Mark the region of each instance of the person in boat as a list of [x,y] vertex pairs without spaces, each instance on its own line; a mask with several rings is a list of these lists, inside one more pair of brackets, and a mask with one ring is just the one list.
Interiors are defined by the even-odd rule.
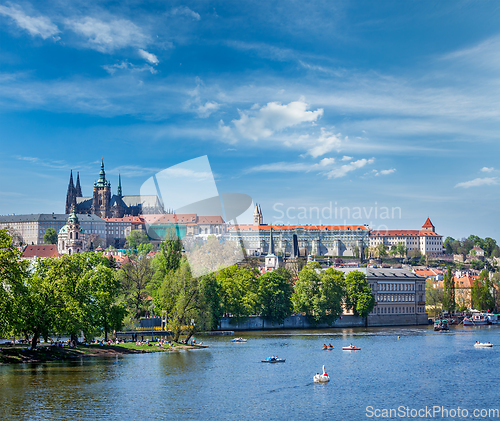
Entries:
[[333,348],[333,345],[332,347],[331,342],[328,346],[329,348]]
[[350,346],[352,349],[354,347],[352,343],[351,342]]

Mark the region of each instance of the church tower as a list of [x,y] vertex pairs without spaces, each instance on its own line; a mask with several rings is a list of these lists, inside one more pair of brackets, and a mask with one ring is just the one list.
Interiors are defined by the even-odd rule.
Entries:
[[110,207],[111,203],[111,186],[110,182],[106,180],[105,175],[103,159],[101,163],[101,168],[99,178],[94,184],[92,207],[91,213],[96,215],[102,218],[107,218],[111,217]]
[[79,173],[78,171],[77,176],[76,186],[75,189],[76,197],[83,197],[82,192],[80,184]]
[[76,190],[73,181],[72,169],[70,173],[70,178],[67,191],[66,203],[65,212],[67,214],[69,214],[73,206],[76,206]]
[[253,225],[257,226],[259,225],[263,225],[263,218],[261,209],[259,205],[256,205],[254,210],[253,217]]
[[60,230],[58,234],[58,250],[59,254],[69,254],[69,255],[85,251],[86,246],[85,243],[84,230],[80,226],[78,218],[75,212],[75,208],[72,207],[66,224]]

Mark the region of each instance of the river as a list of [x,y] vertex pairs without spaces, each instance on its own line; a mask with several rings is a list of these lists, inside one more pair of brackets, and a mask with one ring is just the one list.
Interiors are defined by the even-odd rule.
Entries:
[[[488,416],[484,410],[500,409],[498,379],[498,368],[500,364],[500,328],[496,326],[451,328],[450,332],[434,332],[431,327],[417,327],[337,329],[315,331],[285,331],[241,333],[248,343],[230,343],[231,337],[201,336],[196,338],[211,346],[207,349],[170,353],[138,354],[105,359],[89,358],[78,361],[0,366],[0,419],[5,420],[131,420],[180,418],[202,420],[314,420],[324,418],[339,420],[427,418],[434,406],[441,408],[432,415],[439,419],[455,419],[465,415],[470,419],[497,419],[492,411]],[[316,384],[312,382],[313,375],[321,369],[323,364],[332,379],[328,384]],[[266,364],[259,361],[273,354],[286,359],[286,363]],[[494,343],[494,348],[477,349],[473,346],[476,340]],[[362,351],[342,351],[341,346],[356,344]],[[322,350],[323,343],[331,343],[335,349],[328,351]],[[450,412],[442,413],[441,407]]]

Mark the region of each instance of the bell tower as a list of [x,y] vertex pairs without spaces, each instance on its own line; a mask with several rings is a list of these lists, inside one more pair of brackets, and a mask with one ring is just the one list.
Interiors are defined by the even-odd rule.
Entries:
[[111,186],[110,182],[106,180],[105,175],[103,159],[101,165],[100,175],[98,180],[94,182],[93,198],[92,207],[92,213],[102,218],[107,218],[111,217],[110,207],[111,197]]

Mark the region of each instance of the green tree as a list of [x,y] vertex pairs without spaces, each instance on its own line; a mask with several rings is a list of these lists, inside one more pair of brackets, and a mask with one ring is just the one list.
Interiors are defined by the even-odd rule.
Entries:
[[46,244],[57,244],[58,239],[58,235],[55,229],[53,228],[48,228],[45,232],[43,238],[43,242]]
[[478,310],[482,311],[489,310],[493,309],[495,304],[493,294],[492,295],[493,286],[489,278],[489,274],[487,270],[483,270],[480,274],[479,278],[474,281],[471,289],[471,293],[472,307]]
[[432,282],[426,282],[426,306],[433,315],[435,315],[442,312],[443,308],[443,300],[444,292],[443,288],[434,288]]
[[305,313],[311,324],[315,325],[325,323],[331,326],[338,318],[342,313],[342,301],[344,297],[344,277],[343,273],[330,268],[318,275],[315,271],[305,267],[300,271],[298,279],[295,284],[295,289],[292,298],[295,311]]
[[260,314],[267,319],[274,323],[282,324],[286,318],[292,314],[293,306],[291,299],[292,293],[292,288],[291,284],[292,278],[291,274],[284,268],[280,268],[271,272],[267,272],[258,278],[259,285],[257,294],[260,310]]
[[451,267],[448,266],[447,272],[444,276],[444,280],[443,303],[443,309],[451,313],[455,312],[456,307],[455,292],[455,283],[454,278],[451,271]]
[[383,243],[381,243],[376,246],[376,252],[378,256],[378,257],[382,258],[387,256],[387,246]]
[[455,239],[451,237],[447,237],[444,242],[443,244],[446,250],[447,255],[448,254],[452,254],[456,253],[456,248],[454,251],[453,244],[455,241]]
[[231,322],[238,323],[250,315],[256,313],[258,300],[257,293],[259,283],[257,279],[258,272],[254,269],[246,268],[240,268],[236,265],[232,265],[221,270],[217,273],[216,277],[222,288],[222,308],[224,313],[231,314],[232,319]]
[[407,249],[403,242],[399,242],[397,246],[397,253],[399,256],[400,257],[405,257],[407,254]]
[[203,302],[204,311],[200,312],[199,320],[200,328],[207,330],[213,330],[218,328],[221,319],[223,315],[222,300],[222,287],[218,281],[215,274],[213,273],[200,278],[200,292]]
[[375,300],[372,292],[366,280],[366,275],[359,271],[350,271],[345,278],[346,302],[346,307],[352,310],[355,315],[366,318],[371,311],[372,311],[375,304]]
[[[130,262],[123,263],[117,275],[122,287],[122,291],[124,296],[124,300],[127,308],[131,309],[133,316],[136,320],[145,315],[146,311],[146,298],[151,289],[149,285],[155,273],[155,268],[153,267],[152,260],[145,255],[141,254],[134,256],[130,256]],[[158,283],[163,282],[162,277]]]
[[149,243],[149,239],[147,235],[141,230],[132,230],[126,239],[126,245],[129,249],[136,250],[139,245]]
[[485,264],[481,261],[477,259],[472,259],[470,263],[471,267],[476,270],[481,270],[483,267],[484,269]]

